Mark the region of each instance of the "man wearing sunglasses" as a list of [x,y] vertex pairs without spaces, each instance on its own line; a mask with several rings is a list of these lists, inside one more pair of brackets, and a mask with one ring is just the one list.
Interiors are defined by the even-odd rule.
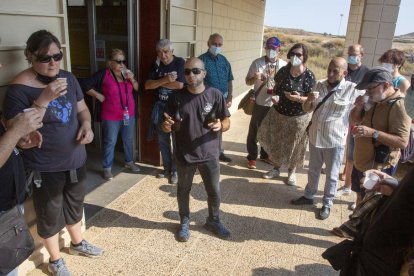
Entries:
[[[145,90],[154,90],[156,93],[156,101],[153,108],[151,117],[152,123],[150,126],[149,137],[151,140],[154,126],[157,132],[159,148],[161,153],[164,171],[158,174],[156,178],[166,178],[170,177],[170,184],[177,184],[177,176],[174,155],[174,148],[171,147],[171,134],[163,132],[160,126],[163,119],[162,112],[171,94],[175,90],[183,88],[184,78],[183,68],[184,66],[184,59],[174,56],[172,44],[168,39],[162,39],[156,44],[157,58],[151,68],[148,79],[145,83]],[[173,146],[175,143],[173,135]]]
[[[210,36],[208,42],[208,47],[209,47],[207,52],[198,57],[204,62],[207,73],[204,81],[207,86],[216,88],[221,91],[226,101],[227,107],[230,108],[232,104],[232,97],[233,87],[232,82],[234,79],[229,61],[221,54],[222,50],[223,42],[223,38],[219,33],[215,33]],[[222,148],[222,137],[220,134],[220,155],[219,160],[225,162],[230,162],[233,160],[224,154],[224,150]]]
[[[197,169],[201,175],[208,197],[207,201],[208,205],[209,216],[204,227],[220,238],[225,239],[230,238],[230,233],[219,220],[220,193],[220,165],[218,160],[219,154],[219,139],[220,133],[228,130],[230,126],[230,114],[227,108],[224,98],[218,89],[205,86],[204,81],[206,74],[204,64],[200,59],[193,57],[188,60],[184,66],[185,78],[188,86],[181,90],[175,92],[169,100],[165,110],[162,128],[166,133],[170,133],[174,128],[176,137],[176,160],[178,176],[177,197],[180,219],[180,224],[177,234],[177,241],[185,242],[190,238],[189,225],[189,198],[194,175]],[[180,122],[173,120],[178,111],[181,118]],[[177,101],[181,107],[177,110]]]

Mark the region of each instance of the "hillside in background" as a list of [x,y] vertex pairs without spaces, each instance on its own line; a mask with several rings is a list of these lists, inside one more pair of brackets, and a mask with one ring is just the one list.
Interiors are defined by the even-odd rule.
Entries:
[[[300,29],[265,26],[264,33],[264,41],[271,36],[276,36],[282,41],[281,58],[287,60],[286,54],[289,48],[296,43],[303,43],[309,47],[309,55],[307,63],[307,67],[312,70],[318,79],[326,78],[326,70],[331,59],[336,56],[346,56],[346,51],[344,51],[345,40],[345,36],[338,36],[325,33],[318,33],[310,32]],[[414,33],[410,33],[402,36],[395,37],[393,43],[393,47],[405,52],[407,59],[407,61],[401,70],[401,73],[406,76],[410,76],[414,71]]]

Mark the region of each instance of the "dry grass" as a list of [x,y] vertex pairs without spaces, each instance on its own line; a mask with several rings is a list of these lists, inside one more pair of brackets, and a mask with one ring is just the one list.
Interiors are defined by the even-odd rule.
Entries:
[[[326,78],[326,70],[331,59],[336,56],[344,56],[344,50],[345,38],[314,33],[307,32],[302,30],[283,28],[265,27],[264,36],[265,41],[268,37],[277,36],[282,42],[282,50],[281,57],[286,60],[286,54],[289,48],[296,43],[303,43],[307,45],[309,49],[309,55],[307,63],[307,67],[314,73],[317,79],[321,79]],[[409,56],[413,57],[411,60],[407,60],[400,72],[409,79],[414,72],[414,40],[400,39],[395,39],[392,47],[399,49],[405,52]]]

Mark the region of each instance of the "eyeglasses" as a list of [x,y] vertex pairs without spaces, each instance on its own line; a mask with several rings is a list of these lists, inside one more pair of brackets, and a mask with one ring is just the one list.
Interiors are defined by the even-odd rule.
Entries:
[[186,75],[190,75],[190,73],[194,73],[192,74],[197,75],[200,74],[203,70],[204,72],[204,69],[198,68],[185,68],[184,70],[184,74]]
[[62,60],[63,56],[63,53],[60,51],[59,53],[52,55],[48,55],[41,57],[36,56],[37,61],[43,63],[48,63],[53,59],[55,62],[58,61]]
[[303,54],[301,53],[291,52],[290,55],[290,57],[295,56],[299,57],[299,58],[303,56]]
[[379,84],[369,87],[368,87],[364,90],[372,90],[376,88],[382,84],[383,83],[377,83]]
[[127,62],[127,60],[111,60],[117,63],[119,65],[128,63]]

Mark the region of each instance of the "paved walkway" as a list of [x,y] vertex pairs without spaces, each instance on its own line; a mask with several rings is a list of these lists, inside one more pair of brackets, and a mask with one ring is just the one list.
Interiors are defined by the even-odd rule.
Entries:
[[[174,234],[179,220],[176,199],[176,189],[174,185],[167,184],[165,180],[157,179],[152,175],[148,175],[112,201],[87,221],[87,230],[84,234],[86,239],[107,250],[102,258],[93,259],[68,255],[65,248],[63,254],[68,266],[74,275],[338,275],[321,256],[322,251],[342,240],[331,235],[328,230],[344,221],[349,214],[348,207],[353,198],[347,197],[337,199],[328,219],[324,221],[316,220],[316,208],[321,206],[320,191],[315,206],[298,207],[290,205],[289,200],[302,195],[306,182],[306,169],[298,170],[298,187],[288,187],[283,182],[287,170],[282,171],[282,179],[268,180],[260,178],[263,173],[272,167],[259,161],[257,170],[250,170],[246,168],[245,142],[250,118],[238,110],[231,118],[231,130],[224,135],[226,152],[234,161],[228,164],[222,163],[221,186],[222,190],[221,219],[232,232],[232,238],[226,241],[218,239],[202,228],[207,212],[206,196],[200,175],[195,176],[191,197],[191,237],[187,243],[176,242]],[[105,183],[102,187],[114,185],[123,178],[125,173],[119,173],[113,181]],[[33,271],[30,275],[43,275],[47,273],[45,265]],[[87,198],[93,198],[93,190]],[[320,183],[324,183],[323,175]]]

